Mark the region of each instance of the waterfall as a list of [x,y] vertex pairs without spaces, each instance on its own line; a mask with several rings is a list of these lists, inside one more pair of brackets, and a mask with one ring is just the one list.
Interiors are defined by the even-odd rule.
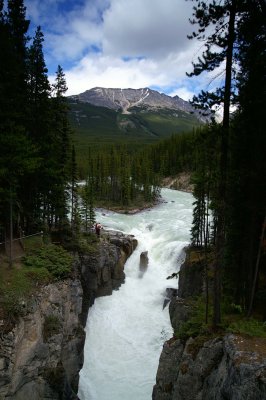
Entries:
[[[162,195],[164,202],[158,206],[134,215],[127,215],[110,212],[98,213],[97,218],[106,229],[112,229],[135,235],[139,245],[125,265],[126,281],[118,291],[113,292],[112,296],[98,298],[90,310],[86,327],[86,339],[84,351],[84,366],[80,373],[79,396],[81,400],[150,400],[155,379],[160,354],[164,341],[170,338],[173,333],[169,318],[168,306],[163,309],[166,287],[177,288],[177,279],[166,280],[168,276],[177,271],[183,260],[184,254],[183,249],[189,242],[192,217],[192,206],[193,198],[191,194],[175,191],[168,189],[162,189]],[[140,272],[139,267],[140,254],[144,251],[148,251],[149,264],[146,272]]]

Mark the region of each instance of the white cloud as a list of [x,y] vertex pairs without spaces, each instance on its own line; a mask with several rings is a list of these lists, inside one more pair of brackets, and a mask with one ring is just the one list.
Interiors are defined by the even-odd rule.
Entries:
[[193,85],[198,84],[201,78],[194,80],[194,84],[186,76],[185,71],[191,71],[191,63],[199,54],[199,48],[203,45],[195,41],[189,41],[186,36],[193,31],[188,19],[192,14],[193,2],[182,0],[118,0],[48,0],[40,2],[40,0],[26,0],[30,18],[37,24],[42,24],[45,36],[45,56],[50,72],[54,71],[59,63],[65,71],[69,89],[68,94],[76,94],[96,86],[123,88],[157,87],[160,91],[174,93],[185,99],[191,98],[194,91]]
[[183,50],[187,43],[186,35],[191,31],[188,21],[188,19],[191,14],[192,6],[190,2],[173,0],[134,0],[112,0],[110,8],[106,10],[103,17],[104,18],[103,33],[104,31],[103,48],[105,53],[119,56],[123,55],[132,56],[164,57],[170,52],[178,50]]
[[179,53],[171,53],[166,57],[159,60],[150,58],[140,59],[136,58],[125,61],[121,58],[109,55],[105,55],[91,54],[83,58],[75,67],[65,71],[69,89],[68,94],[76,94],[96,86],[122,88],[137,88],[154,86],[164,88],[175,86],[180,86],[180,84],[185,78],[185,70],[189,69],[191,57],[191,52],[193,52],[193,46],[187,49],[189,50]]

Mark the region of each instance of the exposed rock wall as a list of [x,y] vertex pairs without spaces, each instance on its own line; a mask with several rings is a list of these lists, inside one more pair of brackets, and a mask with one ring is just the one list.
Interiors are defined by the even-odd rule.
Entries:
[[83,350],[85,338],[84,327],[87,317],[89,307],[96,297],[111,294],[113,289],[117,289],[123,282],[125,277],[123,269],[126,259],[131,255],[138,242],[131,236],[114,233],[108,236],[108,241],[101,239],[97,252],[91,255],[83,253],[75,260],[73,278],[51,284],[40,289],[25,308],[25,315],[20,317],[15,327],[8,333],[0,335],[0,400],[23,400],[27,399],[38,400],[77,399],[75,392],[78,386],[79,372],[83,364]]
[[78,382],[78,374],[83,362],[83,348],[85,336],[83,328],[78,318],[82,308],[82,288],[79,280],[66,279],[65,281],[51,284],[41,289],[31,301],[25,316],[20,318],[13,330],[1,338],[0,363],[0,399],[24,400],[29,399],[59,399],[58,388],[70,397],[71,392],[70,385],[76,389]]
[[[238,335],[229,334],[222,337],[216,337],[210,340],[203,337],[190,338],[186,341],[182,341],[174,337],[165,343],[160,358],[152,399],[157,400],[261,400],[266,399],[266,339],[258,338],[249,338]],[[197,294],[197,290],[202,287],[202,275],[200,271],[194,271],[197,276],[190,280],[193,271],[186,260],[181,270],[182,277],[179,282],[179,289],[178,293],[187,296]],[[189,318],[191,310],[187,299],[175,298],[170,301],[169,309],[172,326],[176,330]]]
[[204,282],[203,275],[204,274],[203,265],[200,261],[191,261],[188,255],[186,255],[186,258],[183,264],[181,265],[179,273],[178,294],[179,298],[187,298],[193,296],[197,296],[202,294]]
[[248,339],[238,335],[227,335],[222,338],[217,338],[207,341],[201,342],[199,338],[191,338],[184,343],[179,340],[171,340],[165,343],[160,359],[156,382],[153,392],[152,400],[261,400],[266,399],[266,357],[261,357],[261,352],[256,351],[256,345],[259,346],[260,339]]
[[177,175],[178,176],[164,178],[162,182],[162,186],[168,188],[181,191],[192,193],[194,189],[194,185],[191,182],[191,173],[186,172],[182,172]]
[[128,235],[126,236],[117,232],[108,232],[107,240],[101,241],[97,252],[92,254],[82,254],[77,262],[80,271],[81,281],[84,293],[83,300],[83,306],[81,318],[83,324],[85,325],[87,317],[88,309],[94,302],[95,298],[102,296],[111,295],[112,291],[118,289],[125,280],[124,265],[127,259],[135,249],[137,245],[137,241],[134,236]]

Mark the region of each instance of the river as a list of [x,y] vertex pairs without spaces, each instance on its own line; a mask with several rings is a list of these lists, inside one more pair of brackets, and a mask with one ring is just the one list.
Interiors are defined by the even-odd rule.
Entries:
[[[113,292],[112,296],[98,298],[90,309],[86,327],[86,339],[84,353],[84,366],[80,373],[79,396],[81,400],[150,400],[155,381],[159,358],[164,341],[171,337],[173,333],[169,318],[168,306],[163,310],[164,295],[167,287],[177,288],[177,279],[166,280],[168,276],[177,271],[184,257],[183,249],[189,242],[192,217],[192,206],[193,198],[191,194],[175,191],[168,189],[162,189],[162,196],[165,202],[153,208],[134,215],[127,215],[110,212],[98,213],[97,218],[106,229],[112,229],[135,235],[139,245],[125,265],[126,280],[119,290]],[[139,259],[141,251],[148,251],[149,263],[147,270],[142,277],[139,271]]]

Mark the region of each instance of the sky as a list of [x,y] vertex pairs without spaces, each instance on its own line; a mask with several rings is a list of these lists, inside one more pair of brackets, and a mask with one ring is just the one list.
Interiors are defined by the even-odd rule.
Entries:
[[51,81],[59,63],[65,72],[68,89],[67,95],[78,94],[97,86],[109,88],[139,88],[148,87],[172,96],[177,95],[186,100],[190,99],[201,90],[207,90],[211,81],[210,77],[188,78],[186,72],[192,72],[192,61],[196,62],[203,49],[202,44],[196,40],[188,40],[186,36],[192,32],[193,27],[189,22],[192,12],[193,3],[189,0],[52,0],[25,0],[27,15],[31,22],[30,33],[33,37],[36,26],[40,25],[44,34],[44,54]]

